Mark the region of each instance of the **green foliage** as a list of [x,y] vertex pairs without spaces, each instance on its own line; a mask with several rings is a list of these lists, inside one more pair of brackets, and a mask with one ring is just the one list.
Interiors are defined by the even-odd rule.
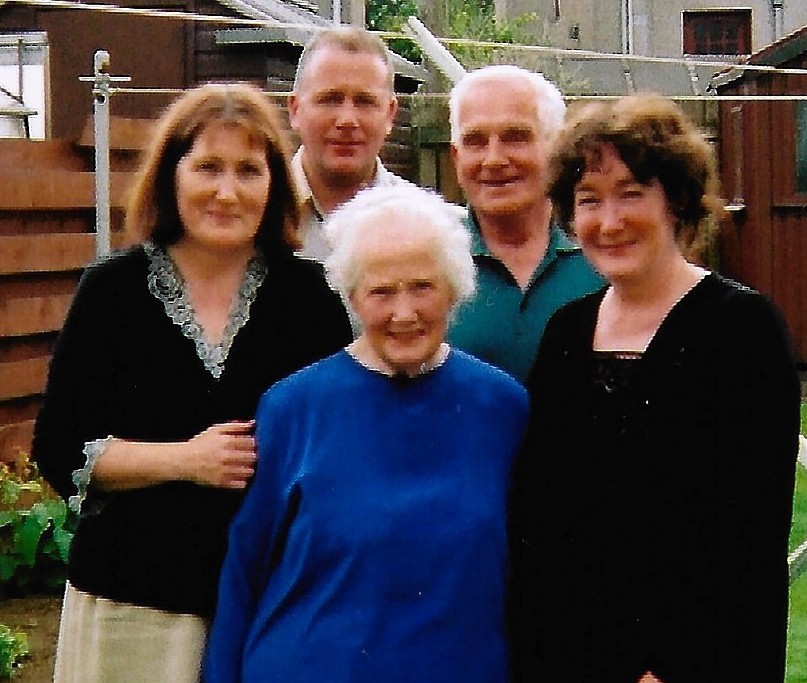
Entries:
[[[494,3],[489,0],[476,1],[472,0],[447,0],[449,23],[448,38],[468,38],[484,42],[516,44],[528,44],[532,42],[528,27],[536,22],[538,17],[535,13],[527,13],[508,21],[501,21],[496,18]],[[451,45],[450,49],[460,62],[469,70],[491,63],[495,48]]]
[[[790,587],[790,601],[788,631],[786,683],[807,683],[807,575],[802,575]],[[807,538],[807,470],[797,464],[796,481],[793,510],[793,521],[790,537],[790,551],[794,549]],[[801,432],[807,435],[807,404],[801,404]]]
[[[366,25],[368,29],[376,31],[401,32],[408,16],[417,16],[418,8],[415,0],[369,0],[366,4]],[[413,42],[407,39],[390,39],[388,43],[389,48],[396,53],[413,62],[420,62],[422,57],[418,48]]]
[[72,520],[68,515],[66,504],[47,485],[38,475],[35,466],[25,463],[24,467],[13,470],[5,466],[0,466],[0,592],[7,594],[20,594],[33,591],[55,591],[64,584],[69,549],[73,534],[71,530]]
[[28,656],[29,652],[27,637],[24,633],[13,631],[6,625],[0,623],[0,680],[8,680],[19,667],[24,659]]
[[[448,20],[447,38],[467,38],[485,42],[529,44],[531,36],[527,30],[528,25],[536,21],[537,15],[533,13],[524,14],[511,21],[500,21],[496,19],[493,0],[445,0]],[[416,0],[369,0],[366,4],[366,24],[370,30],[401,32],[408,16],[418,16],[418,6]],[[465,46],[451,46],[450,49],[466,68],[470,69],[490,63],[494,48]],[[388,41],[389,48],[411,61],[419,62],[422,58],[419,49],[412,41],[405,39],[392,39]]]

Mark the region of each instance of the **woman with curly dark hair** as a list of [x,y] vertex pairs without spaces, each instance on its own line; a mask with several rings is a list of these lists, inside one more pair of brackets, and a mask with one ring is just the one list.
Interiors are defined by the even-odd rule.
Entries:
[[621,682],[782,681],[784,670],[787,614],[787,552],[799,418],[799,389],[786,327],[775,307],[761,294],[687,261],[680,245],[681,234],[699,229],[718,215],[717,179],[711,147],[673,101],[644,94],[584,107],[567,125],[555,143],[549,192],[563,224],[569,220],[586,256],[609,283],[606,288],[560,310],[549,323],[528,382],[534,409],[527,442],[519,463],[514,504],[514,631],[517,673],[523,680]]

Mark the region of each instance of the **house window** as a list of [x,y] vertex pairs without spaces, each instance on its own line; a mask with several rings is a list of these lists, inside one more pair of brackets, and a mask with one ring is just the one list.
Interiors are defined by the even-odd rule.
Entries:
[[47,134],[48,106],[48,43],[47,34],[43,32],[25,32],[13,34],[0,34],[0,111],[0,137],[29,137],[37,139],[45,138]]
[[795,149],[796,182],[795,191],[798,193],[803,193],[807,194],[807,102],[803,101],[796,102],[796,126]]
[[691,55],[743,55],[751,53],[751,9],[735,9],[733,10],[686,11],[683,14],[683,53]]
[[807,207],[807,100],[797,100],[782,103],[778,106],[770,106],[772,138],[774,144],[789,152],[776,158],[776,162],[771,165],[771,177],[770,181],[773,192],[774,206],[785,207]]

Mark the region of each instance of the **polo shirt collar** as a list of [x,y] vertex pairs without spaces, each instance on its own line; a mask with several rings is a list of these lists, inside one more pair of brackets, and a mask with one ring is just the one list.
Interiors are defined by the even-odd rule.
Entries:
[[[580,249],[579,245],[570,238],[557,222],[553,220],[550,230],[550,239],[546,255],[544,261],[551,253],[553,261],[556,253],[574,252]],[[493,256],[484,241],[482,237],[478,222],[473,209],[469,206],[465,220],[467,228],[471,237],[471,248],[473,256]]]
[[[321,219],[324,215],[317,204],[302,164],[302,156],[304,147],[301,145],[293,157],[290,165],[292,177],[298,192],[299,198],[302,204],[310,206],[315,213],[317,217]],[[389,184],[383,182],[390,173],[383,165],[377,156],[373,179],[368,186],[375,186],[381,184]]]
[[[559,254],[572,253],[580,249],[579,245],[570,238],[554,219],[550,228],[550,237],[547,249],[541,262],[536,269],[530,281],[530,285],[535,282],[546,269],[557,259]],[[490,252],[484,241],[473,209],[469,205],[466,220],[466,224],[471,237],[471,250],[474,257],[483,256],[491,258],[498,258]]]

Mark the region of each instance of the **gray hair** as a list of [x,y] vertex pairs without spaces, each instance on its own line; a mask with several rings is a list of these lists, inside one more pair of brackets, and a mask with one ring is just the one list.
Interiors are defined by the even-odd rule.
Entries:
[[483,67],[466,74],[452,89],[449,100],[451,142],[456,144],[460,140],[459,119],[459,105],[473,86],[483,81],[499,81],[505,79],[518,78],[531,87],[533,91],[540,129],[545,137],[552,137],[563,125],[566,110],[566,106],[560,91],[556,85],[547,79],[540,73],[527,70],[518,66],[502,64]]
[[370,188],[362,190],[352,199],[333,212],[325,224],[326,234],[334,250],[325,263],[326,275],[331,286],[348,302],[361,277],[364,257],[362,246],[366,232],[374,230],[379,223],[394,220],[430,227],[434,240],[436,256],[455,298],[455,305],[472,297],[475,289],[475,267],[470,248],[470,235],[463,225],[464,209],[446,201],[437,194],[408,183],[403,185]]
[[303,77],[312,58],[318,51],[327,47],[333,47],[349,53],[360,54],[366,54],[377,56],[386,66],[390,93],[394,93],[394,69],[390,54],[382,40],[376,35],[360,27],[345,25],[341,25],[318,30],[304,48],[297,65],[293,88],[293,92],[298,93],[303,81]]

